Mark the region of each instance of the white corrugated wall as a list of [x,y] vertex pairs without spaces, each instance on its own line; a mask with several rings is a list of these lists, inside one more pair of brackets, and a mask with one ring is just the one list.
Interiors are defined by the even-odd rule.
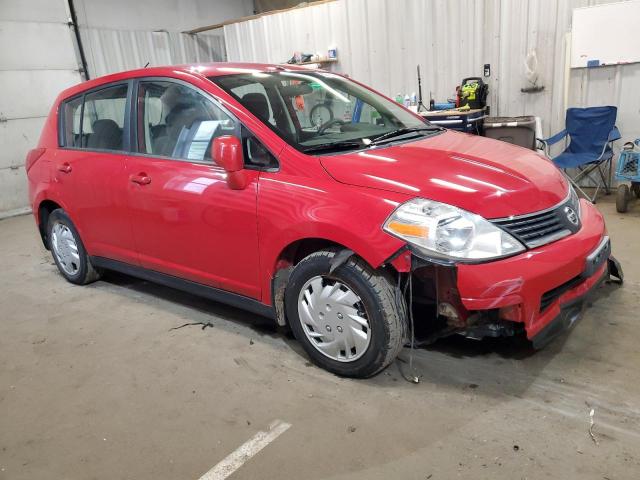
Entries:
[[[297,50],[306,53],[325,53],[330,44],[337,46],[340,61],[334,68],[368,84],[390,96],[417,91],[416,65],[421,65],[425,103],[431,91],[438,102],[453,97],[455,88],[463,77],[482,75],[484,63],[491,63],[490,102],[493,115],[505,116],[534,115],[542,117],[544,134],[554,133],[563,128],[565,107],[616,104],[619,108],[618,123],[625,139],[640,137],[640,97],[637,93],[640,77],[640,64],[601,68],[597,70],[571,70],[567,105],[565,105],[565,34],[569,32],[573,8],[610,2],[590,0],[339,0],[333,2],[266,16],[256,19],[225,26],[224,32],[228,61],[284,62]],[[544,92],[532,94],[521,93],[520,89],[528,86],[524,64],[527,54],[535,50],[538,61],[539,85],[544,85]]]
[[184,34],[179,32],[157,31],[122,30],[86,27],[81,25],[80,30],[88,65],[89,72],[93,78],[111,73],[145,67],[145,65],[154,66],[221,61],[225,61],[226,55],[223,35],[202,33],[197,35]]

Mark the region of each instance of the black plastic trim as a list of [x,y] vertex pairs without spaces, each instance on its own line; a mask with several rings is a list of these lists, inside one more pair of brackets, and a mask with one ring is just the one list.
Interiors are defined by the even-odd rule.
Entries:
[[549,343],[557,336],[563,332],[571,328],[582,318],[586,305],[586,301],[601,284],[609,278],[609,271],[605,270],[603,274],[593,286],[586,292],[582,295],[560,306],[561,312],[537,334],[531,340],[534,349],[540,349]]
[[76,42],[82,66],[82,73],[86,81],[90,80],[90,75],[88,69],[88,65],[80,32],[77,17],[75,6],[73,0],[68,0],[68,4],[70,16],[70,21],[69,19],[68,25],[73,28]]
[[95,267],[112,270],[183,291],[218,302],[233,306],[275,320],[276,318],[275,309],[271,306],[266,305],[259,301],[248,297],[177,277],[141,267],[118,261],[102,257],[92,256],[91,261]]

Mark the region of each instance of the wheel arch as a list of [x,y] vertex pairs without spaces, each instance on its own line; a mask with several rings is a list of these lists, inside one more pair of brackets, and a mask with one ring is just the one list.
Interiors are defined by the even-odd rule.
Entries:
[[53,211],[62,207],[60,204],[50,199],[43,199],[38,205],[37,211],[35,210],[38,228],[41,238],[45,248],[49,249],[47,238],[47,234],[46,230],[48,219],[50,215]]
[[[374,269],[378,269],[382,266],[378,264],[372,264],[365,256],[360,253],[360,249],[355,248],[351,245],[347,245],[336,240],[323,237],[310,237],[306,238],[300,238],[291,242],[282,248],[272,265],[272,272],[270,288],[270,300],[275,310],[277,323],[281,326],[286,326],[287,322],[284,305],[284,293],[288,283],[288,279],[293,269],[302,259],[315,252],[323,250],[333,250],[337,251],[346,250],[352,251],[355,256],[361,259]],[[395,271],[395,267],[391,265],[389,267]]]

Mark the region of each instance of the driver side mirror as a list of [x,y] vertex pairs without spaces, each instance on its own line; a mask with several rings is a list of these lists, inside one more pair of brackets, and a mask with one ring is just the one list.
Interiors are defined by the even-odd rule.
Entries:
[[247,187],[247,177],[244,168],[244,162],[241,141],[235,136],[226,135],[215,138],[213,144],[212,153],[213,161],[227,172],[227,183],[230,189],[241,190]]

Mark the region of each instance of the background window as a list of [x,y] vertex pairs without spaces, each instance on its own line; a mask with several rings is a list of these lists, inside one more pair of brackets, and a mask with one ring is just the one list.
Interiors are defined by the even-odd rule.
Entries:
[[213,139],[222,135],[234,135],[236,131],[235,121],[211,101],[193,89],[176,83],[159,81],[155,82],[140,82],[138,94],[138,150],[141,152],[178,159],[211,162],[211,151]]
[[92,149],[123,150],[123,130],[125,117],[127,90],[126,84],[107,88],[94,92],[86,94],[83,114],[82,131],[82,147]]

